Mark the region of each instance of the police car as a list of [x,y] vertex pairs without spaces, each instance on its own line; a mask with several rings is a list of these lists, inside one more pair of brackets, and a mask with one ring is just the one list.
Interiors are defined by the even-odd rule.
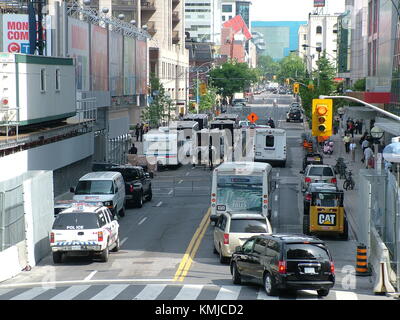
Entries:
[[49,237],[54,263],[61,263],[63,255],[92,255],[99,256],[101,261],[107,262],[109,257],[109,250],[115,252],[119,250],[120,241],[119,240],[119,224],[113,217],[109,209],[101,203],[86,203],[79,202],[71,204],[71,206],[58,214],[55,220]]

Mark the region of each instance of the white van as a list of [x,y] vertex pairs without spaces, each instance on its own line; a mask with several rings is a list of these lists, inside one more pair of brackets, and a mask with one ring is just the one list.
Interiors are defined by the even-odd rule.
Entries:
[[119,214],[119,216],[125,216],[125,182],[120,172],[104,171],[92,172],[87,174],[80,178],[76,188],[71,188],[70,191],[75,194],[72,200],[81,201],[91,201],[89,202],[97,201],[101,202],[108,208],[109,208],[113,215]]
[[267,162],[271,164],[271,165],[276,163],[285,168],[287,157],[287,146],[286,131],[282,129],[268,128],[255,128],[256,131],[254,143],[254,162]]

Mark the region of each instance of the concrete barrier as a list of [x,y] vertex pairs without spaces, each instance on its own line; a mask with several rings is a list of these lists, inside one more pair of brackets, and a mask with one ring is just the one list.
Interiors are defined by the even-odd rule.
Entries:
[[375,273],[374,294],[383,293],[394,293],[395,289],[392,284],[396,282],[396,277],[395,273],[392,269],[390,263],[390,259],[389,252],[386,246],[381,239],[375,227],[371,226],[371,244],[370,261]]

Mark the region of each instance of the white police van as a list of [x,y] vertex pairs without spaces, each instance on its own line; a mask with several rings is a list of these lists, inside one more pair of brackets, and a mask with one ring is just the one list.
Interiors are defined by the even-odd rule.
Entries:
[[78,202],[72,204],[70,208],[64,210],[58,214],[54,222],[49,238],[54,263],[61,263],[63,255],[92,255],[99,256],[102,262],[107,262],[109,257],[109,250],[115,252],[119,250],[120,243],[119,238],[119,224],[113,217],[109,209],[101,203],[92,203]]

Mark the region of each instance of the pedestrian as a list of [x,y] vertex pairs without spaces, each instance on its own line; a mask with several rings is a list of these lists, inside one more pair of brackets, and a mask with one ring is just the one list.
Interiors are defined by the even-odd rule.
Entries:
[[372,150],[370,146],[369,146],[365,149],[364,154],[365,164],[367,169],[375,167],[374,166],[374,155]]
[[357,133],[362,134],[363,120],[359,120],[359,125],[358,129],[359,127],[359,132]]
[[213,148],[214,148],[211,143],[210,145],[209,143],[209,162],[210,170],[213,170]]
[[349,133],[346,131],[345,135],[343,139],[343,143],[344,141],[346,153],[349,153],[350,152],[350,148],[349,148],[351,140]]
[[137,154],[137,149],[134,143],[133,143],[131,148],[129,149],[128,153],[131,154]]
[[141,123],[139,129],[140,140],[142,143],[144,131],[144,125],[145,124]]
[[138,141],[140,133],[140,126],[138,122],[135,127],[135,131],[136,141]]
[[355,150],[357,147],[356,143],[355,143],[354,139],[352,139],[349,147],[350,149],[351,154],[352,162],[355,162]]
[[354,125],[354,133],[357,134],[358,134],[359,130],[359,120],[356,120],[355,124]]

